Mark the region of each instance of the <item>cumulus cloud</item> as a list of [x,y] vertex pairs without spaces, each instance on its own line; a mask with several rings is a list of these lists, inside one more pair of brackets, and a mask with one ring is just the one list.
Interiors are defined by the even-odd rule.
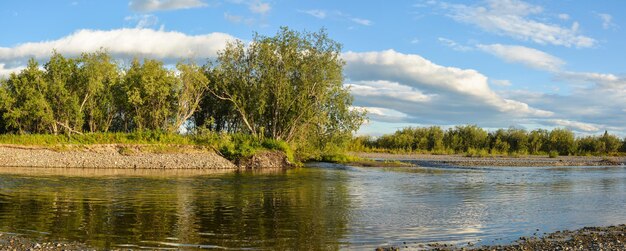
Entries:
[[129,6],[133,11],[146,12],[159,11],[181,9],[188,9],[193,8],[204,7],[208,5],[200,0],[132,0],[129,2]]
[[354,106],[355,110],[356,109],[366,110],[367,114],[370,119],[382,122],[404,122],[410,116],[406,114],[392,109],[377,107],[366,107]]
[[570,47],[591,47],[596,43],[596,39],[579,34],[577,24],[570,28],[560,26],[543,21],[540,15],[544,9],[540,6],[534,5],[518,0],[488,0],[486,5],[474,6],[461,4],[439,3],[438,6],[448,11],[448,16],[457,21],[474,25],[486,31],[526,41],[531,41],[540,44],[549,44]]
[[570,19],[570,16],[568,14],[562,13],[560,14],[558,14],[558,18],[562,20],[565,20],[566,21]]
[[427,95],[411,87],[399,84],[399,83],[382,80],[376,81],[357,81],[346,84],[350,89],[351,93],[356,96],[368,97],[379,96],[383,96],[395,99],[414,102],[425,102],[430,101],[433,95]]
[[[346,62],[346,75],[350,83],[357,85],[353,92],[356,97],[355,101],[358,105],[366,107],[379,107],[396,110],[409,115],[413,122],[450,123],[473,123],[486,124],[488,120],[495,123],[498,118],[541,117],[549,117],[554,114],[550,111],[533,108],[525,103],[512,99],[503,98],[489,88],[487,77],[474,70],[462,69],[438,65],[429,61],[418,55],[400,53],[393,50],[357,53],[353,52],[344,53],[343,57]],[[413,98],[398,99],[399,94],[389,90],[392,86],[409,94],[413,93]],[[368,87],[376,87],[382,90],[378,96]]]
[[595,126],[594,124],[581,122],[562,119],[554,119],[545,121],[549,124],[553,124],[553,125],[565,127],[576,131],[591,132],[595,132],[599,131],[599,127]]
[[596,88],[606,89],[619,92],[626,92],[626,77],[620,77],[613,74],[598,73],[590,72],[579,72],[563,71],[556,75],[557,79],[566,80],[572,83],[581,83],[585,84],[589,83],[594,84]]
[[0,63],[0,79],[1,79],[8,76],[12,73],[16,73],[24,69],[26,67],[22,66],[19,66],[11,68],[7,67],[5,63]]
[[142,29],[135,28],[131,29],[97,30],[79,30],[74,33],[56,40],[25,43],[10,47],[0,47],[0,64],[5,64],[4,67],[15,67],[24,65],[28,58],[33,57],[40,61],[48,58],[53,50],[68,56],[77,56],[84,52],[92,52],[104,48],[117,57],[131,58],[136,56],[154,58],[172,62],[187,58],[202,59],[215,57],[218,51],[224,48],[227,42],[235,39],[232,35],[221,33],[213,33],[202,35],[187,35],[183,33],[170,31],[160,31],[149,29]]
[[476,47],[508,62],[516,63],[520,63],[529,67],[541,70],[556,71],[560,70],[565,63],[563,60],[549,54],[536,49],[520,46],[510,45],[494,44],[486,45],[480,44]]

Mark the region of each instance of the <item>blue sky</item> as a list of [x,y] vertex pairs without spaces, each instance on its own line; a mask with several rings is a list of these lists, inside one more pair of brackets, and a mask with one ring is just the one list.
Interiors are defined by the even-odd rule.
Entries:
[[330,36],[344,45],[345,82],[355,97],[355,106],[369,111],[370,121],[359,133],[375,135],[392,132],[400,127],[411,126],[474,124],[488,128],[503,128],[514,126],[528,129],[566,127],[580,134],[598,134],[605,130],[626,137],[626,72],[623,61],[626,56],[626,22],[622,14],[626,7],[626,1],[544,1],[495,0],[475,1],[347,1],[191,0],[44,1],[21,0],[0,2],[0,22],[4,28],[0,37],[0,77],[23,68],[29,56],[45,62],[52,49],[69,56],[105,47],[120,60],[142,55],[173,63],[180,59],[192,57],[200,61],[213,57],[231,39],[249,40],[255,32],[266,35],[274,35],[280,26],[288,26],[293,29],[315,31],[326,27]]

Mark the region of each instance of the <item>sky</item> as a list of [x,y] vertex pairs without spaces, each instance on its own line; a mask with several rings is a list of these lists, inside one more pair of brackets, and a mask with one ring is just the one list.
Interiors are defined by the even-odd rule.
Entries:
[[282,25],[295,30],[315,32],[325,28],[331,38],[343,44],[344,82],[354,97],[354,107],[368,111],[369,121],[357,133],[378,136],[408,126],[441,126],[445,128],[456,125],[473,124],[489,129],[515,127],[530,130],[538,128],[569,128],[579,135],[599,134],[605,131],[626,137],[626,36],[625,1],[615,0],[582,1],[568,0],[552,1],[544,0],[526,1],[514,0],[450,1],[415,0],[411,1],[243,0],[115,0],[105,1],[63,0],[59,1],[8,0],[0,2],[0,78],[23,68],[31,56],[44,63],[54,50],[69,57],[105,48],[117,58],[124,60],[134,57],[157,58],[171,65],[182,59],[192,58],[202,62],[214,57],[230,41],[237,39],[250,42],[255,32],[272,37]]

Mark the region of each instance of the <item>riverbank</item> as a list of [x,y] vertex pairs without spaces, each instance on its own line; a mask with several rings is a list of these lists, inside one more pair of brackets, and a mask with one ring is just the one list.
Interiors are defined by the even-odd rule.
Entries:
[[17,250],[21,251],[32,250],[57,251],[66,250],[96,250],[90,247],[82,243],[74,242],[62,242],[42,241],[38,241],[32,238],[30,238],[13,234],[3,233],[0,232],[0,250]]
[[[519,240],[507,245],[485,246],[474,247],[472,244],[462,247],[453,245],[434,243],[424,245],[420,245],[422,250],[443,251],[450,251],[471,250],[482,251],[501,250],[506,251],[541,250],[626,250],[626,225],[617,225],[619,226],[597,227],[587,227],[571,231],[567,230],[546,234],[541,237],[534,236],[528,237],[520,237]],[[13,234],[0,233],[0,250],[91,250],[95,250],[87,245],[79,242],[60,242],[44,240],[38,240]],[[401,250],[405,247],[399,246],[392,247],[380,247],[375,250]]]
[[486,251],[497,250],[509,251],[534,250],[569,250],[573,251],[582,250],[626,250],[626,225],[621,225],[616,226],[600,227],[587,227],[571,231],[567,230],[546,234],[541,237],[534,236],[528,237],[521,237],[513,243],[506,245],[472,247],[473,246],[461,247],[451,246],[440,244],[435,244],[427,245],[427,250],[443,250],[447,251],[470,250]]
[[396,160],[413,163],[419,166],[613,166],[626,164],[626,157],[612,157],[590,156],[559,156],[555,158],[551,158],[547,156],[540,156],[530,155],[517,157],[501,156],[475,157],[469,157],[462,155],[442,155],[420,154],[400,154],[378,153],[354,153],[357,157],[379,160]]
[[284,153],[277,151],[260,151],[252,156],[231,161],[223,157],[212,149],[187,145],[163,145],[111,144],[76,145],[66,145],[46,146],[0,145],[0,167],[25,167],[48,168],[102,168],[125,169],[199,169],[222,170],[232,170],[268,168],[286,168],[292,166]]

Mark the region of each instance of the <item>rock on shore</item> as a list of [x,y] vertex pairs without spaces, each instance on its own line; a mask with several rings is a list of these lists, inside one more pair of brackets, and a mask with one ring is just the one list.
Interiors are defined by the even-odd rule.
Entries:
[[456,250],[505,251],[543,250],[569,250],[573,251],[594,250],[626,250],[626,225],[617,225],[619,226],[599,227],[587,227],[572,231],[567,230],[554,232],[541,237],[520,237],[518,241],[508,245],[485,246],[477,247],[462,247],[434,245],[429,246],[429,250]]
[[[282,152],[263,152],[238,165],[226,159],[210,149],[206,149],[190,146],[168,146],[168,150],[154,151],[154,146],[146,145],[127,145],[107,144],[103,145],[59,146],[60,149],[32,146],[0,145],[0,167],[26,167],[49,168],[106,168],[129,169],[194,169],[235,170],[252,168],[275,168],[280,167],[284,168],[290,166]],[[274,156],[269,158],[263,156]]]

